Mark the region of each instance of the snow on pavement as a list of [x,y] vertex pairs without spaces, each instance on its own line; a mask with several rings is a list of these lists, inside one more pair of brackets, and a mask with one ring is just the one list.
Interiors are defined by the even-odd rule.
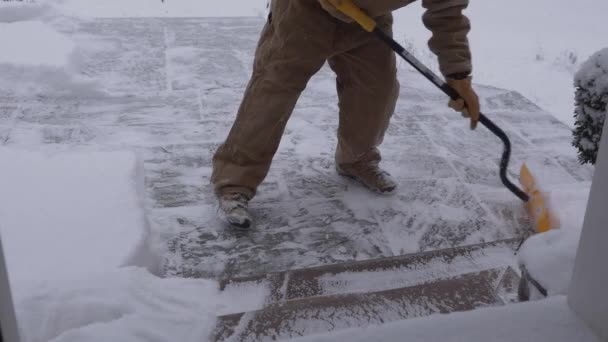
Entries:
[[577,341],[584,342],[600,342],[599,338],[572,312],[568,305],[566,297],[558,296],[539,302],[525,303],[493,308],[479,309],[471,312],[455,313],[448,315],[438,315],[395,322],[377,326],[345,330],[323,335],[305,337],[291,340],[295,342],[350,341],[355,342],[360,341],[364,342],[378,341],[387,342],[407,340],[409,342],[455,342],[472,341],[517,342],[540,341],[565,342]]
[[[110,95],[58,97],[50,86],[40,92],[52,95],[35,98],[32,94],[11,92],[11,78],[0,84],[0,142],[12,148],[54,143],[62,148],[89,147],[135,148],[142,153],[146,183],[146,204],[151,210],[154,251],[167,259],[165,274],[190,277],[249,274],[351,260],[358,260],[496,239],[521,233],[521,207],[497,182],[495,157],[501,149],[487,132],[467,133],[464,122],[445,109],[445,99],[413,74],[403,69],[399,77],[405,80],[395,119],[384,146],[385,163],[402,183],[402,191],[396,198],[371,201],[368,194],[331,174],[331,147],[335,144],[335,113],[333,77],[326,69],[316,76],[295,110],[275,164],[256,201],[255,212],[261,228],[243,236],[234,235],[215,220],[212,193],[204,185],[209,175],[209,156],[226,133],[248,77],[252,54],[262,19],[105,19],[69,24],[58,29],[89,50],[82,54],[78,72],[97,79]],[[178,335],[187,341],[206,330],[208,313],[245,311],[241,305],[259,307],[267,289],[246,289],[236,298],[238,305],[225,299],[214,301],[214,282],[161,280],[138,268],[111,269],[62,287],[50,284],[22,295],[17,288],[18,309],[28,324],[38,324],[36,312],[52,312],[60,321],[43,325],[42,338],[56,337],[58,341],[109,340],[138,336],[172,340],[174,335],[140,322],[176,316],[180,328],[194,335]],[[590,180],[591,170],[577,165],[572,151],[562,148],[568,144],[568,131],[516,93],[482,86],[478,88],[486,106],[514,139],[515,160],[533,159],[558,182],[573,185]],[[110,304],[101,311],[91,311],[88,299]],[[66,307],[52,306],[56,297],[68,298]],[[71,313],[87,311],[91,316],[74,317]],[[113,301],[112,293],[121,293],[123,301]],[[201,302],[190,303],[196,291]],[[183,299],[180,305],[172,305],[174,298]],[[216,49],[227,44],[236,49]],[[20,70],[11,64],[7,70]]]
[[[47,25],[39,21],[23,21],[12,23],[0,23],[0,43],[3,47],[3,52],[0,56],[0,63],[21,65],[28,66],[40,66],[45,65],[51,67],[62,67],[70,64],[70,58],[75,48],[75,44],[66,36],[57,32]],[[20,39],[15,39],[15,37],[24,37]]]
[[[522,236],[528,228],[522,204],[501,185],[497,173],[502,146],[494,136],[482,129],[470,133],[464,120],[445,106],[445,97],[417,74],[401,69],[399,76],[403,84],[395,115],[382,148],[385,166],[402,184],[396,196],[379,199],[336,175],[333,169],[333,151],[336,143],[337,111],[334,75],[326,67],[312,79],[295,110],[270,173],[251,206],[258,226],[247,234],[234,234],[216,219],[216,203],[209,183],[211,155],[230,127],[251,70],[251,60],[263,19],[138,18],[134,19],[101,19],[73,23],[65,32],[81,46],[92,49],[83,54],[82,70],[103,85],[104,96],[88,97],[50,95],[45,97],[7,96],[0,126],[0,139],[8,146],[37,146],[44,144],[102,146],[117,148],[135,148],[142,154],[154,250],[165,258],[164,273],[170,276],[206,277],[235,276],[389,256]],[[513,139],[513,171],[524,160],[536,161],[533,170],[546,170],[553,178],[567,184],[589,180],[592,172],[577,164],[573,150],[562,151],[562,145],[569,145],[570,130],[514,91],[479,86],[484,106]]]
[[[608,37],[604,33],[604,15],[608,10],[608,2],[601,0],[570,1],[566,0],[539,0],[532,2],[524,0],[514,0],[507,2],[496,0],[471,2],[466,12],[473,22],[470,37],[474,59],[474,82],[518,91],[569,126],[573,126],[574,100],[573,76],[580,64],[595,52],[608,46]],[[205,17],[264,16],[267,0],[231,0],[207,3],[194,0],[174,0],[160,1],[132,0],[127,2],[115,0],[63,0],[58,7],[67,13],[88,17]],[[429,52],[427,44],[430,33],[422,24],[421,17],[423,10],[418,1],[395,12],[395,37],[424,62],[431,66],[436,66],[436,57]]]

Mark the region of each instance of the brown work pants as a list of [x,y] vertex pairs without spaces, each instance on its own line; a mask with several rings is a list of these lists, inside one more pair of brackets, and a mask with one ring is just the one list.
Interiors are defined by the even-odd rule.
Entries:
[[[396,77],[396,58],[393,52],[378,39],[355,24],[349,24],[338,21],[325,12],[315,0],[273,0],[271,7],[271,14],[262,32],[256,51],[253,72],[233,126],[226,140],[219,148],[213,158],[213,172],[211,180],[217,194],[238,191],[252,198],[267,174],[288,120],[302,91],[306,88],[308,81],[327,61],[337,76],[337,88],[339,100],[339,123],[336,162],[340,165],[355,163],[359,160],[379,160],[380,156],[377,147],[382,141],[395,107],[399,90],[399,84]],[[392,32],[392,15],[378,17],[379,26],[388,33]]]

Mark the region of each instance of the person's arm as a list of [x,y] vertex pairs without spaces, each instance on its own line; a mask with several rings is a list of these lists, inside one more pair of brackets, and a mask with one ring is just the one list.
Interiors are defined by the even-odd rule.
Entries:
[[448,78],[462,79],[471,74],[472,70],[471,53],[467,36],[470,30],[470,20],[463,14],[463,10],[468,6],[468,0],[423,0],[422,5],[426,10],[423,16],[423,24],[431,31],[432,36],[428,43],[429,47],[433,53],[437,55],[441,73]]
[[472,87],[472,58],[468,38],[468,34],[471,28],[469,19],[463,14],[463,10],[467,8],[469,0],[423,0],[422,5],[426,10],[423,16],[423,24],[431,31],[432,36],[428,43],[430,49],[437,57],[440,71],[446,79],[447,83],[459,93],[462,99],[449,101],[449,106],[453,109],[462,113],[465,117],[469,117],[471,122],[471,130],[476,128],[480,115],[480,105],[478,96]]

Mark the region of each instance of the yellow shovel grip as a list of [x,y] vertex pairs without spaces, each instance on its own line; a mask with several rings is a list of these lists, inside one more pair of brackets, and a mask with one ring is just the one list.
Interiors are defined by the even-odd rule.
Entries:
[[362,10],[351,0],[328,0],[333,6],[341,12],[355,21],[364,29],[369,32],[373,32],[377,25],[376,21]]

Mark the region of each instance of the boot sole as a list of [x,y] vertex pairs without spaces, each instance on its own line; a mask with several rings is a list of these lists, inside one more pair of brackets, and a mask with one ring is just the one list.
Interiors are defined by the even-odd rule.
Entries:
[[251,221],[247,221],[243,223],[235,222],[230,222],[228,219],[227,221],[230,226],[239,230],[247,230],[251,229],[252,225],[252,223]]
[[227,224],[232,228],[240,230],[246,230],[250,229],[253,225],[253,220],[249,219],[244,220],[243,222],[232,220],[220,209],[218,212],[218,215],[221,220]]

